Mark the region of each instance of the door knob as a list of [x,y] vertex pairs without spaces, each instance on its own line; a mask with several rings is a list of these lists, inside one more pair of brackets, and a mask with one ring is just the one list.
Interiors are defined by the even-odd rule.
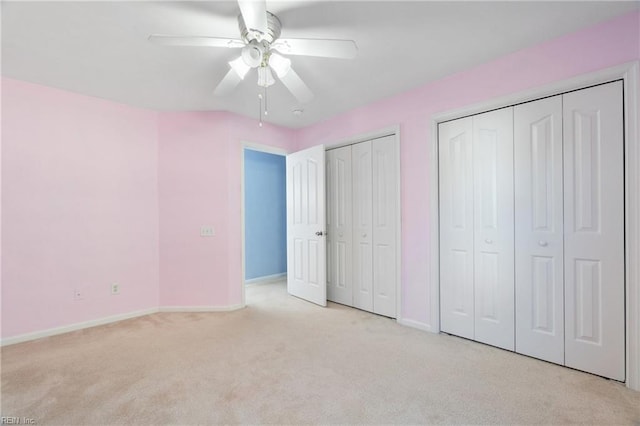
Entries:
[[323,235],[323,231],[319,231],[314,234],[317,236],[321,236]]
[[490,239],[485,239],[485,243],[490,244],[491,244],[494,242]]
[[539,246],[544,247],[546,247],[548,244],[548,242],[543,240],[541,240],[538,242]]
[[367,234],[366,233],[362,233],[362,238],[366,238],[367,236]]

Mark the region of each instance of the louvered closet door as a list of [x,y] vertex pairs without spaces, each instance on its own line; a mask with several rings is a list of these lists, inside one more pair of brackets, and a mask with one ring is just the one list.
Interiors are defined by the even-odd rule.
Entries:
[[515,260],[516,338],[515,348],[517,352],[559,364],[564,364],[564,316],[563,211],[562,96],[558,96],[514,106],[515,215]]
[[511,107],[473,116],[474,224],[474,290],[475,340],[514,351],[514,216],[513,173],[513,108]]
[[372,215],[373,196],[372,165],[372,145],[371,140],[352,145],[353,207],[353,306],[373,313],[373,234]]
[[373,233],[373,313],[395,318],[396,312],[397,258],[396,228],[398,207],[398,172],[397,149],[394,135],[372,140],[372,159],[373,195],[372,199],[373,213],[372,217]]
[[564,94],[564,174],[565,196],[564,204],[565,246],[565,361],[568,366],[618,380],[625,380],[625,363],[624,246],[624,210],[622,81]]
[[351,146],[344,147],[327,151],[327,184],[328,188],[327,207],[327,296],[328,300],[347,305],[353,305],[352,269],[352,163]]
[[473,272],[474,268],[473,237],[473,181],[472,118],[468,117],[439,124],[439,183],[440,205],[440,297],[441,327],[442,331],[470,339],[474,339],[474,303]]

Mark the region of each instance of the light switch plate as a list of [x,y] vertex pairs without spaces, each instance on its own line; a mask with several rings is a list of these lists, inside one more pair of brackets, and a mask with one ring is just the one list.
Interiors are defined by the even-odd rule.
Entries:
[[215,235],[215,231],[213,226],[201,226],[200,231],[200,236],[205,237],[211,237]]

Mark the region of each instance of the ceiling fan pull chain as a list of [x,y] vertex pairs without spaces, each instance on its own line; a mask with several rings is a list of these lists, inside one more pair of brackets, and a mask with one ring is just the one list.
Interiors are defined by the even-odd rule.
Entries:
[[258,96],[259,114],[259,127],[261,127],[263,126],[262,117],[262,98],[263,98],[262,94],[259,93]]
[[268,114],[268,107],[267,89],[268,89],[265,85],[264,92],[264,112],[265,118]]

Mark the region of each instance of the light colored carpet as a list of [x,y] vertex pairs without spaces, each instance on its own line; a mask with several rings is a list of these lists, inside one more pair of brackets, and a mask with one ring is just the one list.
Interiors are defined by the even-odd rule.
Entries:
[[451,336],[431,334],[398,325],[394,320],[333,304],[324,309],[287,295],[283,283],[248,286],[246,309],[227,313],[163,313],[2,348],[2,416],[32,417],[38,425],[61,424],[81,425],[98,424],[227,424],[390,423],[541,424],[549,423],[640,424],[640,395],[618,383]]

